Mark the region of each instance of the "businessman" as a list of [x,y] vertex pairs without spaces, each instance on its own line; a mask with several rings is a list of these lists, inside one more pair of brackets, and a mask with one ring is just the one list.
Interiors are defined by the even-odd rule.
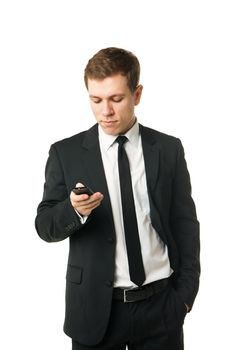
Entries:
[[[66,278],[66,310],[64,328],[65,333],[72,338],[72,350],[94,349],[111,350],[124,350],[127,345],[129,350],[180,350],[184,349],[183,338],[183,323],[187,312],[191,310],[198,290],[200,270],[199,255],[199,225],[196,215],[195,205],[191,196],[190,179],[184,156],[184,151],[180,140],[144,126],[139,123],[135,115],[135,107],[139,104],[143,88],[139,82],[140,66],[137,57],[132,53],[123,49],[111,47],[100,50],[89,61],[85,69],[84,78],[96,124],[88,130],[53,144],[51,147],[45,173],[46,177],[42,202],[39,204],[36,220],[36,229],[41,238],[49,242],[55,242],[70,238],[70,247]],[[80,194],[75,187],[81,188],[84,192]]]

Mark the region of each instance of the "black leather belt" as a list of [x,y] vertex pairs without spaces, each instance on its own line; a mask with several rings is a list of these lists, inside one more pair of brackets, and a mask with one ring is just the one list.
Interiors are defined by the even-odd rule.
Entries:
[[160,292],[165,289],[169,282],[169,278],[165,278],[137,288],[131,289],[114,288],[113,291],[113,299],[121,301],[125,303],[131,302],[135,302],[143,300],[148,298],[155,294]]

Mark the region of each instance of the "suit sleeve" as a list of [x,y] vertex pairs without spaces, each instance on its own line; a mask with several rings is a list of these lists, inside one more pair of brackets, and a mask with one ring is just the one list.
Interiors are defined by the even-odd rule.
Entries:
[[197,219],[195,205],[191,195],[191,189],[190,178],[185,159],[183,147],[179,140],[179,146],[177,154],[175,173],[173,181],[173,190],[171,210],[171,227],[173,236],[175,240],[179,255],[179,264],[178,275],[176,281],[176,287],[184,302],[188,304],[191,308],[199,287],[200,263],[199,255],[200,251],[199,230],[199,223]]
[[72,206],[69,197],[68,189],[67,188],[61,162],[57,153],[56,148],[53,144],[50,149],[49,156],[46,166],[45,173],[45,177],[44,192],[42,202],[38,205],[37,214],[35,222],[36,229],[40,237],[44,240],[50,242],[55,242],[63,240],[71,235],[79,229],[82,225],[78,216]]

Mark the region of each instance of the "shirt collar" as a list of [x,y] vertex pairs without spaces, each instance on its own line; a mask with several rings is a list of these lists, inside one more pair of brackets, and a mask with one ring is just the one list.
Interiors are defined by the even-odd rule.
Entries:
[[[117,136],[105,134],[99,124],[98,128],[99,132],[99,139],[102,145],[106,151],[113,145],[117,137]],[[137,119],[134,125],[133,125],[131,129],[127,131],[128,132],[124,134],[128,139],[131,144],[137,146],[139,139],[139,125]]]

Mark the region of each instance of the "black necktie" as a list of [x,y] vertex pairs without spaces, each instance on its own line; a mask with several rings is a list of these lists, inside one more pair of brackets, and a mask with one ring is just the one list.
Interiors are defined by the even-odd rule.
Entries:
[[142,258],[141,251],[138,229],[132,186],[130,170],[128,158],[124,147],[124,143],[129,140],[124,136],[118,136],[116,140],[119,144],[118,149],[118,162],[121,194],[125,236],[127,250],[130,278],[136,285],[141,286],[145,279],[145,275]]

